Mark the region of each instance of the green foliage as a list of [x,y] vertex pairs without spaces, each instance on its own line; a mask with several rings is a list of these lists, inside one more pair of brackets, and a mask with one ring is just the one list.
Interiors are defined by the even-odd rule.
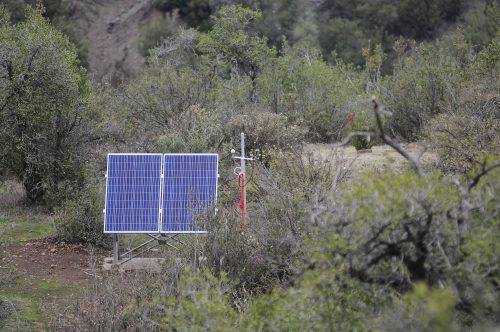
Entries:
[[211,27],[210,16],[213,10],[211,1],[207,0],[189,0],[185,1],[179,0],[154,0],[153,5],[155,8],[163,12],[171,12],[169,13],[177,12],[182,19],[191,27],[197,27],[201,31],[207,31]]
[[478,54],[476,59],[463,70],[462,81],[456,94],[456,106],[453,111],[433,118],[426,131],[427,138],[438,150],[441,159],[440,168],[447,172],[466,173],[471,170],[473,166],[481,161],[484,154],[500,154],[500,124],[499,117],[500,111],[497,92],[500,87],[500,80],[497,75],[493,74],[500,70],[499,63],[500,41],[495,39]]
[[422,131],[429,119],[443,113],[455,113],[459,105],[459,97],[467,69],[470,65],[470,58],[471,46],[463,39],[463,35],[459,33],[449,35],[433,44],[421,44],[414,47],[412,42],[405,44],[400,41],[396,46],[399,52],[404,52],[405,48],[409,47],[410,56],[400,56],[401,60],[394,66],[394,75],[386,77],[381,84],[384,88],[382,92],[383,103],[392,114],[387,124],[392,132],[408,141],[413,141],[421,137]]
[[[442,257],[438,246],[433,242],[437,233],[442,246],[453,247],[459,241],[456,226],[447,221],[447,215],[457,203],[458,193],[435,173],[421,178],[411,174],[405,174],[401,176],[380,176],[376,178],[365,176],[362,183],[355,187],[346,197],[339,225],[343,225],[341,233],[349,237],[349,245],[354,256],[351,261],[351,268],[363,280],[383,280],[404,286],[408,280],[426,280],[434,282],[439,279],[446,270],[446,258]],[[402,257],[402,260],[393,260],[392,257]],[[454,255],[459,253],[449,253]]]
[[[373,132],[375,127],[373,114],[367,114],[369,109],[366,107],[356,113],[352,113],[354,117],[353,123],[346,128],[352,131],[369,132]],[[358,150],[370,149],[375,144],[376,140],[375,135],[363,136],[354,136],[351,140],[353,146]]]
[[296,42],[307,36],[297,34],[297,29],[301,24],[312,24],[312,12],[305,2],[301,0],[276,0],[272,1],[258,0],[256,1],[246,1],[247,4],[253,8],[258,8],[262,13],[255,24],[255,29],[269,40],[270,44],[276,47],[280,46],[284,38],[290,41]]
[[259,297],[251,306],[244,318],[242,325],[250,331],[365,331],[363,321],[365,305],[368,300],[368,294],[362,285],[357,284],[346,278],[332,268],[305,272],[300,278],[295,286],[285,290],[277,288],[270,294]]
[[[334,62],[336,56],[346,63],[352,63],[356,65],[362,65],[365,63],[361,53],[362,48],[368,44],[369,40],[365,33],[358,25],[355,21],[351,21],[347,19],[338,17],[334,17],[319,24],[320,28],[319,38],[318,38],[324,57],[331,62]],[[334,56],[331,55],[333,51]]]
[[375,331],[384,331],[388,330],[395,331],[436,331],[441,332],[456,331],[457,327],[455,323],[454,310],[457,300],[451,289],[433,289],[424,283],[418,283],[412,291],[406,294],[401,298],[394,298],[393,302],[390,306],[375,323],[376,328]]
[[63,203],[61,207],[56,210],[55,219],[54,221],[57,233],[57,237],[61,240],[71,243],[89,243],[105,247],[110,246],[110,237],[103,233],[103,216],[102,212],[104,208],[104,195],[96,185],[87,184],[80,193],[74,200],[68,200]]
[[153,295],[152,299],[140,302],[128,308],[129,319],[139,316],[151,326],[162,331],[179,331],[187,328],[191,331],[234,331],[236,314],[229,301],[230,282],[223,274],[218,278],[214,276],[208,271],[193,271],[188,268],[180,276],[176,288],[176,292],[166,296]]
[[304,135],[304,129],[297,125],[292,123],[286,115],[263,112],[257,113],[246,114],[234,116],[224,127],[224,132],[228,141],[233,140],[242,132],[246,132],[245,145],[245,149],[252,158],[255,158],[266,165],[268,165],[276,154],[283,151],[289,151],[298,146]]
[[328,242],[319,246],[313,240],[308,244],[305,259],[307,265],[303,267],[300,275],[294,278],[293,286],[286,288],[276,288],[272,293],[258,297],[251,305],[243,317],[242,326],[251,331],[361,331],[365,330],[364,317],[369,305],[373,304],[370,287],[357,282],[347,276],[342,256],[346,249],[344,240],[335,235],[331,235]]
[[261,16],[261,13],[241,6],[232,6],[222,8],[212,28],[208,33],[200,35],[199,41],[197,45],[198,49],[203,53],[205,58],[212,63],[222,65],[222,70],[227,70],[224,65],[230,65],[239,70],[253,79],[255,79],[258,71],[268,60],[274,56],[275,51],[267,46],[266,39],[251,33],[249,28],[253,21]]
[[335,65],[330,65],[322,60],[319,52],[306,46],[291,49],[287,49],[284,55],[266,66],[262,74],[257,77],[258,97],[263,104],[277,113],[283,113],[300,123],[301,122],[309,128],[308,138],[317,141],[329,141],[333,139],[339,139],[349,110],[348,101],[354,99],[361,93],[361,76],[349,67],[339,62]]
[[2,7],[10,13],[11,18],[13,22],[17,22],[23,19],[24,18],[25,4],[24,0],[6,0],[2,3]]
[[[143,73],[142,77],[129,86],[126,99],[120,101],[118,112],[128,119],[124,132],[127,136],[136,138],[130,145],[137,147],[147,147],[147,150],[177,152],[200,152],[212,149],[220,138],[220,124],[217,113],[210,109],[205,108],[208,102],[210,85],[212,78],[208,68],[202,68],[198,70],[186,66],[178,70],[168,62],[167,63],[151,67]],[[123,122],[118,125],[123,126]]]
[[149,55],[149,51],[154,48],[159,46],[163,40],[174,35],[179,29],[179,23],[176,16],[172,15],[159,20],[154,21],[145,26],[141,35],[138,42],[139,51],[142,56],[146,57]]
[[8,217],[0,217],[0,225],[2,229],[0,232],[0,243],[4,245],[15,245],[27,241],[52,237],[55,235],[55,231],[53,219],[45,216],[17,217]]
[[484,3],[479,2],[473,6],[471,10],[465,14],[463,26],[465,36],[468,41],[477,48],[481,48],[489,44],[494,37],[498,37],[497,33],[498,29],[498,23],[500,19],[500,7],[498,3],[494,1],[485,1]]
[[31,202],[44,201],[52,205],[75,192],[81,184],[84,176],[83,168],[85,157],[85,149],[89,146],[84,146],[92,131],[90,127],[98,115],[90,109],[91,89],[84,70],[79,66],[75,49],[65,36],[54,28],[43,18],[41,9],[29,9],[26,21],[13,25],[8,23],[0,27],[0,61],[1,65],[0,90],[0,142],[4,147],[0,155],[0,170],[12,172],[22,181]]

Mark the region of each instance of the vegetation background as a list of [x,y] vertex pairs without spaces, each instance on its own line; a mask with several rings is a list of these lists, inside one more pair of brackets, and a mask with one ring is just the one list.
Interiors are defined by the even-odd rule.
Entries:
[[[186,237],[178,251],[165,254],[166,263],[161,274],[101,275],[47,329],[106,331],[164,330],[335,331],[453,331],[457,330],[494,331],[500,327],[500,158],[500,4],[492,0],[397,1],[393,0],[283,0],[259,1],[172,0],[101,2],[94,0],[3,0],[0,9],[0,187],[20,185],[21,199],[12,199],[11,189],[1,189],[2,224],[9,225],[20,209],[29,216],[50,218],[56,240],[105,247],[111,242],[102,232],[103,177],[107,152],[218,152],[222,158],[217,217],[207,217],[208,236]],[[407,160],[407,167],[355,172],[343,153],[346,143],[364,151],[385,143]],[[242,232],[230,149],[239,145],[239,132],[247,132],[246,150],[256,159],[249,167],[248,202],[248,228]],[[15,329],[16,313],[24,304],[0,292],[0,327]],[[6,262],[0,275],[1,288],[14,287],[13,267]],[[326,161],[313,152],[318,143],[329,143]],[[420,162],[427,149],[438,157],[431,162]],[[421,146],[421,155],[410,151],[405,143]],[[13,247],[2,237],[2,253],[8,253]]]

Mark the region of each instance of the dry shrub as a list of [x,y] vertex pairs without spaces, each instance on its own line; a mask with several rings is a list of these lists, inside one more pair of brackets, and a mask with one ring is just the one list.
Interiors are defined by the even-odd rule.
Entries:
[[12,180],[2,180],[0,177],[0,210],[5,211],[11,209],[26,200],[26,197],[23,186],[18,181]]
[[148,272],[142,271],[123,273],[112,271],[95,280],[94,284],[73,306],[69,308],[64,320],[60,320],[60,326],[66,330],[87,331],[119,331],[156,330],[154,324],[146,317],[139,316],[129,310],[152,302],[153,298],[164,297],[175,293],[179,276],[182,272],[184,265],[174,258],[167,258],[161,273]]
[[427,135],[432,144],[438,147],[441,159],[440,164],[442,171],[457,173],[465,173],[471,170],[473,165],[481,161],[481,156],[485,154],[500,154],[500,101],[499,97],[495,97],[479,105],[472,103],[466,106],[465,111],[458,114],[443,114],[435,118],[431,121],[430,128]]
[[[255,113],[235,115],[228,121],[224,129],[227,140],[235,139],[239,140],[240,132],[245,132],[246,136],[245,145],[248,153],[255,158],[268,165],[272,158],[272,154],[277,151],[288,151],[294,149],[303,139],[306,131],[299,125],[290,121],[288,117],[284,115],[265,112],[257,112]],[[237,142],[233,145],[237,146]]]
[[[310,232],[312,225],[310,217],[312,207],[324,204],[331,199],[336,180],[343,178],[332,164],[315,160],[310,153],[304,157],[300,151],[295,154],[289,152],[275,155],[269,168],[258,162],[247,170],[248,177],[246,226],[242,228],[241,216],[236,206],[228,206],[220,210],[215,221],[210,225],[203,251],[206,256],[208,267],[216,274],[226,272],[229,278],[238,280],[237,293],[238,301],[245,302],[246,295],[270,291],[277,286],[287,285],[298,268],[298,263],[302,254],[304,240]],[[337,164],[342,167],[342,163]]]

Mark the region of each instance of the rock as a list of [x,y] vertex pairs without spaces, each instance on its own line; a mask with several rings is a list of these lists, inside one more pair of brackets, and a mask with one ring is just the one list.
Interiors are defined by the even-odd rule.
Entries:
[[56,251],[55,247],[54,249],[53,247],[50,251],[51,253],[55,253]]
[[51,264],[50,268],[53,269],[57,267],[57,265],[55,264]]

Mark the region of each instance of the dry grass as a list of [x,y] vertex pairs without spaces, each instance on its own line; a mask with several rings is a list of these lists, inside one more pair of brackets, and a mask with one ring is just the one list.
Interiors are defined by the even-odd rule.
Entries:
[[26,198],[25,194],[24,189],[20,183],[16,181],[12,180],[7,180],[3,181],[0,181],[0,210],[2,214],[7,213],[11,213],[15,212],[25,200]]
[[[342,167],[350,168],[350,172],[351,178],[356,177],[362,172],[366,170],[376,171],[374,172],[390,171],[399,173],[409,168],[406,160],[393,149],[387,145],[373,146],[370,151],[356,151],[355,147],[349,146],[341,147],[331,144],[307,144],[305,150],[312,153],[315,159],[319,161],[328,161],[333,163],[342,162]],[[437,154],[433,151],[427,151],[422,155],[421,162],[425,169],[433,168],[438,159]],[[425,147],[414,142],[409,144],[402,144],[403,148],[417,159]]]

